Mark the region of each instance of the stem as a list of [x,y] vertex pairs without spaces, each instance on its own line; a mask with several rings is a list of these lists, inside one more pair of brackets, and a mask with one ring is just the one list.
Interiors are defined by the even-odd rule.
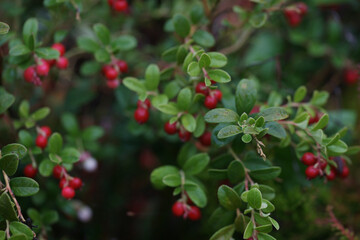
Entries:
[[256,240],[258,239],[257,236],[257,231],[255,230],[256,224],[256,222],[254,216],[254,210],[252,210],[251,213],[251,220],[253,223],[253,230],[254,228],[252,237]]
[[29,148],[28,152],[29,154],[30,160],[31,158],[32,166],[35,168],[37,168],[37,164],[31,149]]
[[207,0],[202,0],[202,2],[206,16],[209,18],[211,14],[211,13],[208,2]]
[[242,47],[243,47],[247,40],[254,31],[254,29],[245,29],[242,33],[237,41],[231,46],[224,48],[218,51],[226,55],[227,55],[237,51]]
[[9,225],[9,221],[7,219],[6,221],[6,231],[7,239],[11,238],[10,237]]
[[249,172],[249,168],[248,170],[245,165],[242,161],[236,154],[231,147],[228,147],[228,149],[230,153],[234,158],[235,160],[239,161],[242,165],[245,171],[245,188],[246,190],[250,189],[248,187],[248,183],[249,181],[251,185],[254,185],[254,183],[250,176],[248,172]]
[[[192,46],[190,44],[189,49],[191,52],[192,53],[193,53],[199,62],[200,58],[197,54],[196,56],[196,52]],[[209,79],[210,81],[211,79],[205,67],[203,67],[202,70],[205,78]]]
[[185,175],[183,171],[181,169],[180,173],[181,179],[181,197],[184,203],[188,202],[187,201],[187,197],[186,197],[184,185],[185,185]]

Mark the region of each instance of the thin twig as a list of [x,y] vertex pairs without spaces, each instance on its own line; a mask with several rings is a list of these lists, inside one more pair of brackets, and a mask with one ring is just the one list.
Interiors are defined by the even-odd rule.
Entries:
[[17,208],[18,216],[20,219],[20,220],[24,222],[25,220],[22,214],[21,209],[21,208],[11,189],[9,182],[9,178],[7,174],[6,174],[4,170],[1,172],[3,172],[4,180],[5,178],[6,188],[7,190],[11,196],[15,204],[16,208]]

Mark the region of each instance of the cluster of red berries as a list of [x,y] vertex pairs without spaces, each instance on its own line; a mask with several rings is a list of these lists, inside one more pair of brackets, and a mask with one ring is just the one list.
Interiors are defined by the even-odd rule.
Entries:
[[[306,152],[302,157],[302,159],[301,159],[304,164],[308,166],[305,171],[305,173],[308,179],[313,179],[320,175],[322,176],[325,175],[327,179],[327,180],[331,181],[334,180],[337,175],[338,175],[343,178],[346,178],[349,174],[349,168],[348,168],[344,159],[340,158],[339,159],[341,162],[341,167],[337,168],[337,169],[332,166],[329,173],[328,174],[324,171],[328,163],[325,159],[316,157],[313,153],[309,152]],[[334,161],[334,158],[330,159]]]
[[114,89],[118,87],[120,83],[120,81],[119,77],[121,73],[127,73],[128,71],[128,67],[127,63],[123,60],[115,59],[111,64],[107,64],[103,66],[102,71],[102,73],[105,77],[107,81],[106,82],[107,86],[112,89]]
[[64,198],[68,199],[72,199],[75,195],[75,190],[77,190],[81,188],[83,183],[81,179],[76,177],[71,177],[71,176],[67,174],[67,172],[65,168],[59,165],[56,165],[53,169],[53,175],[56,179],[60,179],[59,184],[60,189],[62,189],[61,193]]
[[134,117],[136,121],[140,124],[146,123],[148,121],[149,117],[149,110],[151,106],[151,103],[149,99],[145,99],[145,101],[138,100],[137,104],[137,108],[134,113]]
[[47,146],[48,140],[52,132],[49,126],[43,126],[37,129],[38,133],[38,136],[37,136],[35,141],[36,145],[42,149],[43,149]]
[[344,74],[344,78],[346,83],[350,85],[355,84],[360,78],[359,70],[356,68],[347,68],[346,70],[345,68]]
[[128,2],[125,0],[108,0],[108,5],[113,9],[118,12],[125,12],[127,11],[129,6],[128,7]]
[[189,205],[180,200],[176,202],[175,202],[172,207],[172,212],[174,216],[179,217],[183,216],[184,219],[188,218],[191,220],[195,221],[200,219],[201,217],[201,212],[199,208],[198,207]]
[[67,58],[63,56],[65,53],[65,48],[63,44],[59,43],[52,44],[52,48],[56,50],[60,53],[60,57],[57,60],[55,59],[48,60],[36,58],[36,65],[31,66],[25,69],[23,76],[25,80],[26,81],[35,85],[39,86],[42,84],[41,79],[41,77],[45,77],[47,76],[49,72],[51,67],[55,65],[59,69],[65,69],[67,68],[69,63]]
[[307,14],[308,10],[308,8],[306,4],[302,2],[299,2],[285,8],[283,12],[290,26],[294,27],[298,26],[301,23],[303,16]]
[[220,102],[222,98],[222,94],[220,90],[216,89],[212,90],[206,86],[207,85],[203,82],[199,82],[201,83],[198,83],[195,89],[196,93],[197,93],[205,95],[205,99],[204,104],[206,108],[211,109],[217,108],[216,107],[219,100]]

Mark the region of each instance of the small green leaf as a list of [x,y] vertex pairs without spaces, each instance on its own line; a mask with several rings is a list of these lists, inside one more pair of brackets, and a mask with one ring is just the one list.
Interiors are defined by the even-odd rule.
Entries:
[[230,225],[226,226],[220,229],[211,236],[210,240],[231,240],[233,235],[235,231],[234,223]]
[[90,38],[84,37],[78,37],[77,40],[77,45],[78,45],[80,49],[94,53],[98,50],[100,49],[100,45],[97,42]]
[[253,223],[252,221],[248,221],[250,222],[248,223],[244,232],[243,238],[246,239],[248,239],[252,236],[253,232],[253,226],[254,228]]
[[28,54],[31,52],[29,48],[26,46],[22,44],[18,44],[16,45],[10,49],[9,54],[12,56],[20,56]]
[[58,59],[60,55],[59,51],[56,50],[52,48],[48,47],[44,47],[40,48],[37,48],[35,51],[35,52],[40,58],[47,59]]
[[67,163],[72,164],[80,160],[80,155],[79,151],[75,148],[68,147],[63,150],[60,155],[63,163]]
[[181,119],[181,123],[187,131],[192,132],[194,132],[196,128],[196,121],[192,114],[187,113],[183,115],[182,114],[180,121]]
[[271,167],[267,168],[261,169],[251,171],[250,174],[252,177],[258,180],[269,180],[275,178],[280,175],[281,171],[281,168],[279,167]]
[[12,153],[17,155],[19,159],[21,159],[26,156],[27,150],[23,145],[15,143],[11,144],[9,144],[3,147],[1,151],[1,154],[4,155],[10,154]]
[[145,85],[148,90],[153,90],[157,89],[158,86],[160,81],[160,71],[157,65],[155,64],[150,64],[147,68],[145,72]]
[[192,100],[192,91],[188,88],[184,88],[179,92],[177,100],[177,105],[179,109],[186,111],[190,108]]
[[166,165],[155,169],[156,170],[153,170],[150,176],[150,179],[155,188],[160,189],[164,188],[166,186],[163,182],[163,178],[168,175],[177,174],[179,173],[179,171],[176,167],[167,165]]
[[268,234],[260,232],[258,234],[258,240],[276,240],[276,239]]
[[338,140],[338,141],[329,146],[327,146],[327,149],[333,153],[338,154],[346,153],[346,152],[348,149],[348,147],[346,143],[341,140]]
[[3,22],[0,22],[0,35],[7,34],[9,32],[10,28],[11,27],[7,24]]
[[16,196],[22,197],[31,196],[35,194],[39,191],[39,187],[38,183],[34,180],[30,178],[24,177],[18,177],[16,178],[12,178],[10,181],[10,185],[13,192]]
[[206,125],[203,115],[199,114],[196,118],[196,128],[194,132],[193,133],[194,137],[197,137],[195,138],[202,136],[205,131]]
[[181,178],[179,173],[175,174],[166,175],[162,180],[162,182],[167,186],[173,187],[177,187],[181,185]]
[[310,103],[314,105],[319,107],[323,106],[327,102],[329,95],[329,93],[325,91],[319,91],[315,90],[313,94],[313,96],[311,100],[310,99]]
[[242,79],[237,86],[236,91],[235,99],[236,103],[236,108],[238,113],[242,115],[245,111],[248,115],[253,108],[255,104],[257,96],[257,90],[255,84],[256,83],[252,80]]
[[305,98],[307,91],[306,87],[304,86],[299,87],[295,92],[294,97],[294,102],[300,102]]
[[208,71],[209,79],[212,80],[216,82],[222,83],[226,83],[231,81],[231,77],[228,73],[223,70],[219,69],[215,69]]
[[228,123],[237,122],[239,119],[239,115],[235,112],[229,109],[223,108],[219,108],[211,110],[205,114],[205,121],[211,123]]
[[50,136],[48,144],[49,150],[50,153],[59,154],[63,146],[63,141],[62,136],[58,133],[54,133]]
[[194,203],[196,205],[201,208],[206,206],[207,202],[207,197],[204,191],[201,187],[196,184],[185,184],[185,190],[189,197]]
[[23,38],[24,42],[28,47],[29,45],[29,41],[32,41],[30,40],[33,36],[34,38],[37,36],[38,28],[38,20],[35,18],[30,18],[24,23],[23,28]]
[[204,30],[200,29],[196,31],[193,36],[193,40],[198,44],[204,47],[211,47],[215,45],[215,40],[213,36],[208,32]]
[[241,200],[239,196],[233,189],[226,185],[221,185],[218,190],[218,193],[217,193],[220,205],[229,210],[236,210],[236,209],[241,207]]
[[25,145],[25,146],[29,148],[30,146],[31,148],[34,144],[33,138],[30,134],[30,133],[25,130],[20,130],[19,133],[19,138],[21,143]]
[[96,50],[95,55],[95,59],[99,62],[106,63],[104,62],[109,62],[111,59],[111,55],[110,57],[109,51],[108,53],[105,49],[99,48],[101,49]]
[[183,15],[177,14],[172,19],[174,25],[175,31],[179,36],[185,38],[190,32],[190,23],[187,18],[186,19]]
[[98,126],[89,126],[91,127],[87,127],[82,133],[82,137],[85,142],[88,141],[95,141],[102,137],[104,134],[104,129]]
[[8,194],[8,193],[4,192],[6,193],[2,193],[0,197],[0,216],[5,219],[11,221],[18,221],[18,219],[12,203]]
[[209,66],[213,68],[219,68],[224,67],[227,63],[227,58],[224,54],[217,52],[209,52],[206,54],[210,57],[211,61],[211,62]]
[[127,35],[123,35],[119,37],[111,42],[111,46],[114,52],[115,51],[128,51],[134,49],[137,45],[137,40],[133,36]]
[[44,108],[41,108],[36,111],[32,114],[31,115],[32,118],[36,121],[42,120],[43,119],[48,116],[50,112],[50,108],[46,107],[42,107]]
[[269,122],[270,121],[276,121],[280,120],[285,119],[289,116],[285,108],[279,107],[271,107],[261,111],[258,115],[261,116],[263,116],[265,121]]
[[320,119],[315,125],[312,129],[312,131],[316,131],[316,130],[324,128],[328,124],[329,120],[329,118],[328,114],[324,114]]
[[191,77],[195,77],[200,76],[201,72],[201,69],[198,62],[192,61],[194,62],[192,62],[188,65],[187,72]]
[[251,16],[249,22],[253,27],[258,28],[263,27],[266,22],[268,18],[268,13],[264,12],[256,12],[258,13],[251,14]]
[[57,222],[58,222],[59,218],[59,217],[58,213],[54,210],[47,210],[43,212],[42,211],[41,219],[43,223],[46,223],[46,225],[51,225]]
[[146,93],[146,89],[143,83],[139,80],[133,77],[127,77],[123,80],[123,84],[129,89],[139,94],[140,95]]
[[199,64],[200,68],[205,68],[209,67],[211,63],[211,59],[209,55],[205,53],[203,53],[200,58],[199,60]]
[[193,156],[186,161],[183,167],[183,169],[186,173],[191,175],[195,175],[203,171],[209,163],[210,161],[210,159],[207,153],[201,153]]
[[93,29],[95,33],[100,40],[105,46],[109,44],[110,42],[110,33],[106,26],[100,23],[98,23],[93,26]]
[[15,101],[15,97],[7,92],[4,88],[0,87],[0,114],[3,114]]
[[280,227],[277,221],[274,219],[270,217],[268,217],[269,220],[275,228],[277,230],[281,229],[280,228]]
[[247,195],[247,199],[248,203],[251,207],[255,209],[259,209],[261,208],[262,200],[262,196],[260,190],[256,188],[252,188],[248,193]]
[[161,105],[158,106],[158,110],[166,114],[173,115],[177,115],[179,113],[179,109],[178,109],[176,104],[171,102],[170,103]]
[[42,176],[47,177],[49,177],[52,173],[53,169],[56,164],[56,163],[53,162],[47,159],[46,159],[42,161],[41,162],[39,166],[39,172]]
[[267,134],[268,132],[268,134],[278,138],[282,139],[286,138],[287,134],[283,126],[280,124],[276,122],[268,122],[265,124],[265,128],[268,128]]
[[11,176],[15,174],[17,170],[19,161],[18,155],[14,153],[9,153],[11,154],[3,155],[0,159],[0,169],[6,172],[7,175]]
[[66,131],[72,135],[77,135],[79,132],[79,127],[76,119],[74,115],[69,113],[66,113],[61,116],[61,122]]
[[242,132],[241,128],[237,125],[230,125],[223,128],[218,132],[217,137],[220,139],[228,138],[229,137],[234,136]]
[[244,180],[245,176],[245,170],[243,166],[239,161],[235,160],[231,162],[228,167],[228,177],[231,183],[235,184],[240,182]]

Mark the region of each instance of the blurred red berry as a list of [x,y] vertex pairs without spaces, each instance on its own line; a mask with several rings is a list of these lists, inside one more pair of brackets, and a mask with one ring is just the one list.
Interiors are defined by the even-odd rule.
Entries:
[[290,26],[295,27],[299,25],[301,21],[301,16],[299,12],[298,12],[294,9],[285,9],[284,12],[284,14],[287,20],[290,25]]
[[296,4],[297,7],[301,15],[303,15],[307,14],[308,10],[308,6],[303,2],[300,2]]
[[172,135],[176,133],[177,131],[177,122],[175,122],[171,124],[170,122],[166,122],[164,126],[164,129],[167,134]]
[[327,175],[326,176],[327,180],[330,181],[334,180],[336,177],[336,170],[332,168],[331,167],[330,173]]
[[51,128],[48,126],[44,126],[40,127],[41,131],[45,134],[46,137],[50,137],[50,136],[52,132]]
[[209,94],[209,90],[205,83],[203,82],[199,82],[196,86],[195,90],[196,92],[197,93],[202,94],[206,96]]
[[179,201],[178,201],[174,203],[172,207],[172,211],[173,215],[179,217],[183,215],[185,211],[185,206],[183,202]]
[[47,137],[42,135],[38,135],[35,141],[36,145],[37,146],[43,149],[47,146]]
[[358,70],[353,68],[352,69],[348,68],[350,69],[345,69],[344,74],[344,78],[346,83],[350,85],[353,84],[354,84],[358,81],[359,77],[359,72]]
[[123,0],[115,0],[114,4],[113,2],[113,7],[115,11],[122,12],[126,11],[128,7],[128,5],[127,1]]
[[66,169],[63,167],[59,165],[56,165],[53,169],[53,176],[58,179],[62,178],[65,174],[66,173]]
[[140,124],[142,124],[148,121],[149,117],[149,113],[148,110],[140,107],[139,109],[138,107],[134,113],[134,117],[136,121]]
[[67,186],[69,185],[69,184],[68,180],[64,177],[63,179],[62,177],[59,183],[60,190],[61,189],[62,189]]
[[116,63],[121,73],[127,73],[128,71],[128,66],[126,62],[127,61],[121,60],[117,60],[117,61]]
[[310,166],[310,165],[314,165],[316,162],[316,158],[314,154],[310,152],[306,152],[302,157],[302,159],[301,159],[304,164]]
[[82,180],[80,178],[76,177],[72,178],[74,179],[71,179],[69,183],[70,187],[71,187],[76,190],[81,188],[83,183],[82,184]]
[[200,141],[202,145],[206,146],[210,146],[211,144],[211,132],[206,132],[200,137]]
[[183,129],[179,131],[178,134],[179,137],[182,142],[186,142],[190,140],[191,136],[191,133]]
[[67,58],[65,57],[59,57],[59,58],[56,63],[56,66],[60,69],[65,69],[67,68],[69,63]]
[[25,80],[26,81],[30,83],[33,81],[34,77],[36,77],[36,71],[34,66],[29,66],[31,67],[26,68],[23,74],[23,76]]
[[72,199],[75,195],[75,190],[73,188],[69,187],[65,187],[63,188],[61,193],[64,198],[68,199]]
[[121,82],[117,79],[113,80],[107,80],[106,83],[107,86],[112,89],[116,89],[119,85],[120,83]]
[[66,50],[64,45],[60,43],[54,43],[52,46],[53,49],[57,50],[60,54],[60,56],[63,56],[64,55]]
[[47,76],[49,72],[50,68],[48,64],[45,60],[42,59],[40,63],[36,66],[36,73],[40,76]]
[[137,102],[137,106],[138,108],[142,108],[147,109],[151,107],[151,103],[149,99],[145,99],[144,101],[138,100]]
[[307,167],[307,168],[305,172],[306,175],[309,180],[315,178],[319,175],[319,169],[312,166],[311,166]]
[[340,175],[342,178],[347,178],[350,172],[349,173],[349,169],[345,164],[342,169],[342,171]]
[[250,111],[249,115],[259,113],[260,111],[260,106],[259,105],[255,105],[251,111]]
[[33,167],[33,165],[31,164],[27,164],[24,169],[24,174],[26,177],[33,178],[36,176],[37,172],[37,168]]
[[190,206],[190,208],[188,212],[188,218],[191,220],[196,221],[194,220],[199,220],[201,217],[201,213],[199,208],[195,206]]
[[208,95],[210,96],[206,96],[204,103],[205,107],[209,109],[213,109],[217,107],[216,106],[218,102],[218,101],[214,96]]
[[114,80],[118,77],[118,73],[116,69],[112,67],[107,67],[105,71],[105,77],[109,80]]
[[221,101],[222,97],[222,92],[220,90],[216,89],[212,91],[212,95],[219,101]]

